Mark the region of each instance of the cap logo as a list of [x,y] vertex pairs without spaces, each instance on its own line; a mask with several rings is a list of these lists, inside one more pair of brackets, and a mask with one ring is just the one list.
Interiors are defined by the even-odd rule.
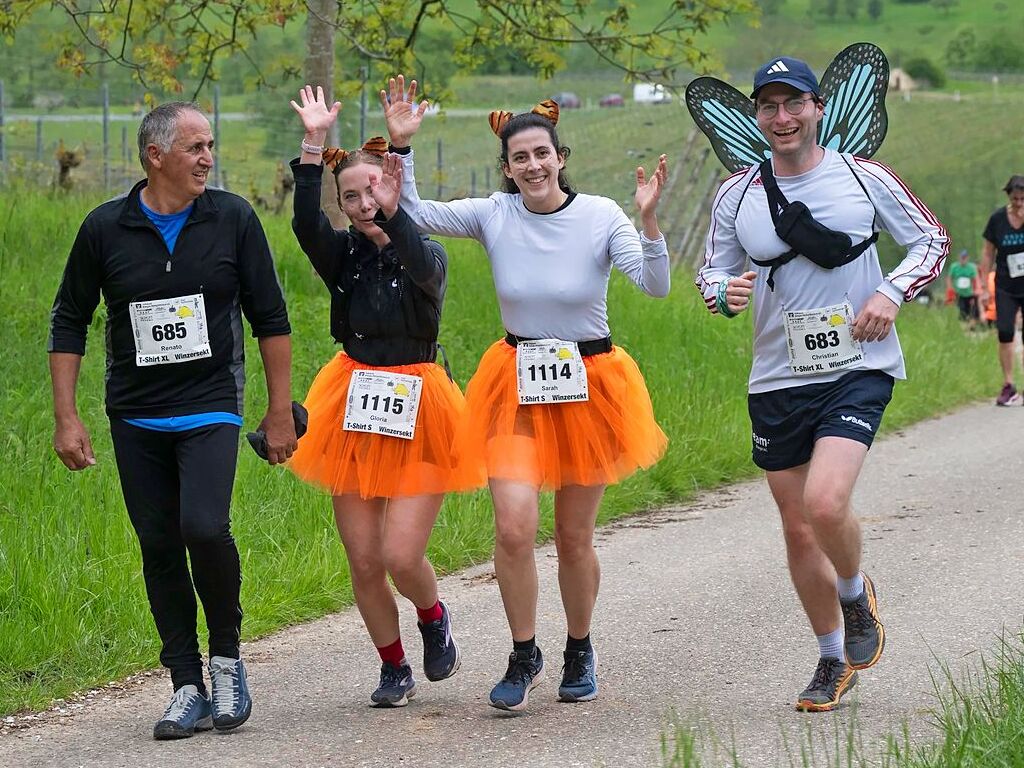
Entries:
[[780,60],[775,62],[772,66],[768,68],[767,73],[770,74],[786,72],[790,71],[788,67]]

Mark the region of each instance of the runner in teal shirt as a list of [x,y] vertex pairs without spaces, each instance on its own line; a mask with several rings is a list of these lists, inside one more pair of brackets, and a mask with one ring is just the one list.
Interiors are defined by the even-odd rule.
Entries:
[[978,317],[977,303],[978,285],[978,266],[972,262],[968,261],[968,250],[962,250],[959,255],[959,260],[951,266],[947,279],[947,286],[952,289],[957,298],[960,320],[968,322],[971,329],[975,327]]

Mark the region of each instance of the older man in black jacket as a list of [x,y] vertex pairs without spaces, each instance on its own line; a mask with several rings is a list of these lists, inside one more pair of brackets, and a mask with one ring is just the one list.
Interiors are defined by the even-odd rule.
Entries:
[[[138,133],[139,157],[147,175],[127,195],[108,202],[88,214],[72,247],[52,311],[48,347],[54,396],[55,450],[68,469],[81,470],[96,463],[88,433],[76,410],[75,391],[88,328],[102,294],[107,310],[106,406],[126,508],[140,541],[147,594],[162,643],[161,662],[170,669],[175,695],[153,731],[156,739],[185,738],[196,730],[237,728],[250,716],[251,700],[239,651],[241,619],[239,554],[230,530],[229,510],[243,406],[243,313],[257,338],[267,380],[269,408],[261,424],[271,465],[285,461],[296,447],[290,395],[290,330],[285,303],[264,232],[251,206],[239,196],[205,186],[213,163],[211,126],[194,103],[174,102],[157,107],[144,118]],[[196,592],[202,602],[208,625],[212,697],[206,693],[196,628]]]

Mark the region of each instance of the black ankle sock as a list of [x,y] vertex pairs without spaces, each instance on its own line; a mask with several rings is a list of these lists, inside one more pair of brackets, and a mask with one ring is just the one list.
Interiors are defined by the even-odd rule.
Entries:
[[567,635],[565,651],[588,651],[592,650],[592,646],[589,632],[584,638],[580,639],[573,638],[571,635]]
[[535,636],[528,640],[520,641],[513,640],[513,647],[514,651],[519,652],[529,653],[530,655],[534,655],[536,648],[536,641]]

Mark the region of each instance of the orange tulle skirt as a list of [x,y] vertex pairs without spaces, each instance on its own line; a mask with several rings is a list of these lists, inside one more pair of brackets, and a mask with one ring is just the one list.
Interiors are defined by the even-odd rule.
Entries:
[[[361,364],[342,352],[320,370],[308,393],[304,404],[309,413],[309,428],[286,466],[299,477],[336,495],[357,494],[364,498],[414,496],[480,488],[486,483],[482,463],[477,461],[457,472],[453,454],[453,442],[457,428],[464,415],[465,401],[457,385],[450,380],[442,367],[433,362],[398,366],[378,367]],[[408,439],[342,430],[350,380],[355,369],[383,370],[422,377],[423,383],[414,439]]]
[[654,419],[650,396],[636,363],[622,348],[614,346],[611,352],[585,357],[590,400],[583,402],[520,405],[516,387],[516,349],[501,339],[486,351],[466,390],[467,412],[456,438],[456,455],[484,457],[488,477],[529,483],[545,490],[555,490],[567,485],[595,485],[616,483],[638,470],[654,465],[664,452],[669,441]]

